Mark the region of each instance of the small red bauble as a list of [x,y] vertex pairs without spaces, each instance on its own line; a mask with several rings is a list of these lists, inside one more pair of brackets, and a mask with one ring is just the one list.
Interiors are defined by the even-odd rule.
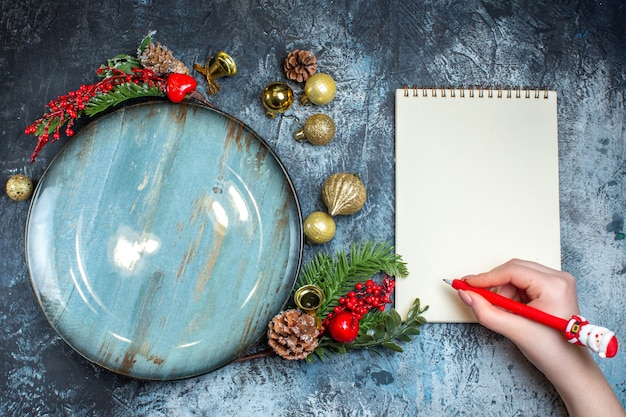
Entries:
[[349,343],[353,341],[357,338],[359,330],[359,321],[351,312],[345,311],[337,313],[332,316],[328,325],[328,332],[331,338],[340,343]]

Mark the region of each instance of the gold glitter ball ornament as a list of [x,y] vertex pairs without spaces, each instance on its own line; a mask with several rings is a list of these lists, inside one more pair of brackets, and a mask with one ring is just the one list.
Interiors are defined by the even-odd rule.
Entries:
[[275,82],[267,85],[263,91],[262,98],[262,103],[266,111],[266,116],[273,118],[286,111],[292,106],[294,99],[294,95],[292,89],[287,84],[280,82]]
[[336,131],[336,126],[332,118],[324,114],[314,114],[307,119],[303,128],[297,131],[294,135],[295,139],[301,142],[307,141],[314,145],[324,145],[330,142],[334,138]]
[[301,100],[301,104],[305,105],[311,103],[318,105],[324,105],[329,103],[334,99],[336,92],[336,83],[330,75],[322,73],[317,73],[308,78],[305,84],[304,90],[304,94]]
[[7,181],[5,189],[8,196],[13,200],[18,201],[22,201],[26,200],[32,196],[33,190],[33,184],[31,180],[26,176],[21,174],[17,174],[10,177]]
[[322,190],[322,199],[328,210],[328,212],[331,216],[340,215],[348,215],[356,213],[364,206],[367,196],[366,189],[358,175],[347,173],[338,173],[330,176],[323,185]]
[[336,225],[332,217],[327,213],[319,211],[315,211],[308,215],[304,221],[303,228],[307,243],[312,244],[323,244],[329,242],[334,236],[336,229]]

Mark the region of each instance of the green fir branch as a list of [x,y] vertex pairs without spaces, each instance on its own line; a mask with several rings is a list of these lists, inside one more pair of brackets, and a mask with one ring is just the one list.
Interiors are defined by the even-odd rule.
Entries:
[[393,247],[385,243],[377,243],[368,241],[357,244],[353,243],[350,247],[349,255],[344,251],[338,251],[333,259],[328,254],[320,253],[309,263],[303,269],[298,281],[298,287],[309,284],[318,285],[324,293],[325,298],[317,313],[318,318],[323,319],[339,302],[339,298],[354,289],[355,284],[362,280],[367,279],[381,272],[397,278],[404,278],[408,276],[408,270],[400,255],[394,253]]
[[85,108],[85,115],[92,116],[118,104],[124,101],[131,99],[143,97],[162,97],[166,95],[158,85],[150,85],[146,83],[141,84],[129,83],[124,83],[115,86],[114,88],[106,93],[99,94],[90,99]]

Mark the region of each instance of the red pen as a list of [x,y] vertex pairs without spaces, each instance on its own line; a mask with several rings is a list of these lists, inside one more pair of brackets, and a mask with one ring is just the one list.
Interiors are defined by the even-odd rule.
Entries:
[[474,292],[482,296],[487,300],[494,305],[516,314],[558,330],[563,332],[565,336],[570,343],[586,346],[603,358],[610,358],[616,356],[618,349],[618,343],[614,333],[606,328],[590,324],[587,320],[580,316],[574,315],[568,320],[558,317],[552,315],[522,303],[515,301],[483,288],[474,287],[459,279],[449,280],[443,280],[457,290],[465,290]]

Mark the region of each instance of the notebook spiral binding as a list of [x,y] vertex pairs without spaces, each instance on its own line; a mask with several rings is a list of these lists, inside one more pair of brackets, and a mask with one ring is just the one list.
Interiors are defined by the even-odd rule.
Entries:
[[470,85],[466,88],[461,86],[459,87],[431,87],[412,85],[413,86],[403,85],[405,97],[413,96],[414,97],[437,97],[438,93],[442,98],[448,95],[453,98],[457,96],[463,98],[467,95],[471,98],[477,96],[482,99],[485,95],[489,98],[504,98],[532,98],[539,99],[543,95],[544,100],[548,98],[548,87],[525,87],[479,86]]

